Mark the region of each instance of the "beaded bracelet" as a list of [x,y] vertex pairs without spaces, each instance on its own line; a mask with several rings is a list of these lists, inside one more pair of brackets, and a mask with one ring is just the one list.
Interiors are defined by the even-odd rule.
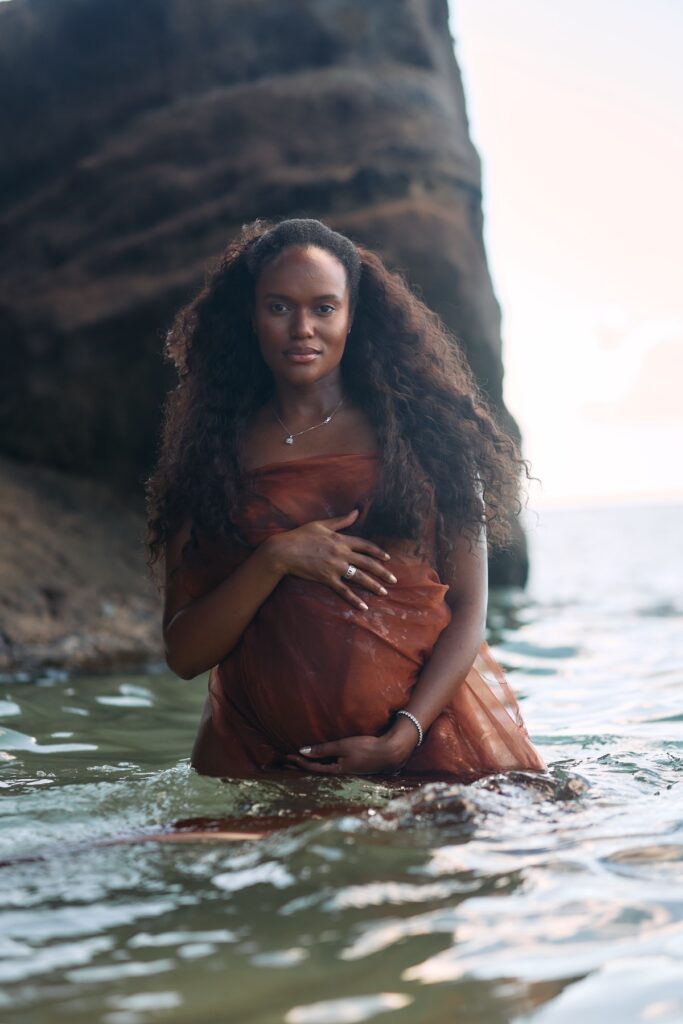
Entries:
[[402,715],[410,719],[415,726],[418,732],[418,740],[417,747],[421,747],[423,740],[423,731],[420,723],[415,715],[405,709],[401,709],[396,712],[396,716]]

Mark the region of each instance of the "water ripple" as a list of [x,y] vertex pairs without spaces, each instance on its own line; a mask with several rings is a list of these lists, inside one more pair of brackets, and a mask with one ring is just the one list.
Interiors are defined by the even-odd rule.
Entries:
[[0,705],[0,868],[5,893],[0,913],[0,1007],[19,1024],[66,1020],[71,1024],[182,1024],[189,1019],[305,1024],[392,1019],[410,1024],[457,1019],[465,1024],[601,1022],[677,1024],[683,1019],[683,787],[683,754],[680,508],[545,513],[530,529],[532,576],[529,592],[491,595],[490,642],[519,694],[527,723],[549,766],[547,774],[509,773],[464,786],[295,776],[237,783],[197,777],[187,757],[206,688],[159,673],[71,679],[59,672],[3,678]]

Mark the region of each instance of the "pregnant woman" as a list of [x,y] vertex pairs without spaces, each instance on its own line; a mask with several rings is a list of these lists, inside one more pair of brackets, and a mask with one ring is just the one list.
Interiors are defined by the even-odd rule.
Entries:
[[522,461],[514,441],[496,425],[454,339],[399,275],[389,272],[377,255],[312,218],[246,224],[212,270],[202,291],[177,315],[166,344],[180,381],[168,396],[160,455],[147,489],[150,566],[163,561],[165,572],[163,631],[168,665],[185,680],[209,670],[209,691],[192,756],[194,768],[208,775],[240,777],[285,768],[318,773],[436,775],[466,779],[511,769],[543,770],[545,766],[529,739],[515,697],[484,639],[487,597],[487,546],[509,542],[507,511],[517,502]]

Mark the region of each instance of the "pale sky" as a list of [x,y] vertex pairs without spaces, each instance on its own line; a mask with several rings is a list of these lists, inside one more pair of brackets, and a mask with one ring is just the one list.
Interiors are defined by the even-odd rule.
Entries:
[[450,0],[451,28],[465,87],[471,135],[482,160],[485,240],[495,292],[502,307],[506,402],[523,430],[525,454],[543,485],[530,484],[531,506],[683,499],[683,199],[683,59],[683,0]]
[[495,292],[502,307],[506,402],[524,433],[524,453],[544,485],[530,484],[530,506],[683,499],[683,132],[683,2],[671,0],[572,0],[571,4],[541,0],[450,0],[451,26],[466,93],[471,135],[482,160],[485,239]]

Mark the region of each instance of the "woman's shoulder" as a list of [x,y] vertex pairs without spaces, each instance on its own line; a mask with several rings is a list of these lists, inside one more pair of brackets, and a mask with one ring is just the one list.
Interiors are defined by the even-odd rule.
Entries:
[[203,594],[218,584],[238,566],[248,555],[251,549],[234,534],[212,532],[201,528],[192,516],[187,516],[166,544],[166,583],[180,586],[193,597]]

